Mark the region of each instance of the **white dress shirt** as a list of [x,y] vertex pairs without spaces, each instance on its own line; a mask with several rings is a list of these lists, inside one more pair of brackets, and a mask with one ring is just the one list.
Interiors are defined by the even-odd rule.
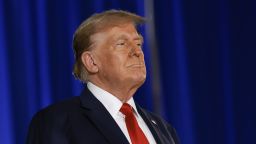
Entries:
[[[125,118],[125,116],[119,111],[123,104],[118,98],[106,91],[97,86],[90,82],[88,82],[87,85],[88,88],[92,93],[104,106],[116,122],[126,137],[129,142],[131,143],[131,140],[128,131],[126,127]],[[133,107],[134,113],[137,121],[140,127],[147,138],[150,144],[156,144],[155,140],[151,132],[146,124],[138,112],[135,104],[133,98],[131,98],[126,102]]]

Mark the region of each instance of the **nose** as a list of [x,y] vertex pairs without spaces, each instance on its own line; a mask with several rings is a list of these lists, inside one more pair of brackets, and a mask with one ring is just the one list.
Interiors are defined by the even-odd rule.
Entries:
[[141,47],[135,44],[136,45],[132,45],[130,51],[130,56],[134,56],[139,57],[143,55],[143,51],[142,51]]

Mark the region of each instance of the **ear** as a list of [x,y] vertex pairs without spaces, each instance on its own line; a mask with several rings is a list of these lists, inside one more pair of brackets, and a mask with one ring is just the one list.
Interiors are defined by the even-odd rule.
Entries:
[[95,58],[94,60],[92,53],[90,51],[87,51],[83,52],[83,53],[81,57],[82,62],[85,67],[89,73],[97,73],[99,69],[98,68],[98,67],[95,62]]

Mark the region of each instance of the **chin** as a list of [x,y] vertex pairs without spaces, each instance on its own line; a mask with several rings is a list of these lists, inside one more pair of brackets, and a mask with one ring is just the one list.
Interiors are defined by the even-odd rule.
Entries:
[[125,74],[126,76],[126,78],[122,80],[125,80],[126,82],[126,80],[130,82],[129,83],[136,85],[141,85],[145,82],[146,78],[146,71],[145,69],[143,70],[138,70],[130,71],[130,72]]
[[134,83],[137,83],[135,84],[140,86],[145,82],[146,78],[146,75],[144,75],[134,78],[133,79]]

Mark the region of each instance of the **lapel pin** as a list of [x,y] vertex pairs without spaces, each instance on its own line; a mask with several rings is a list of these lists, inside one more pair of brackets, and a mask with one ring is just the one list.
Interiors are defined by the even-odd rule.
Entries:
[[153,120],[150,121],[156,125],[158,124]]

